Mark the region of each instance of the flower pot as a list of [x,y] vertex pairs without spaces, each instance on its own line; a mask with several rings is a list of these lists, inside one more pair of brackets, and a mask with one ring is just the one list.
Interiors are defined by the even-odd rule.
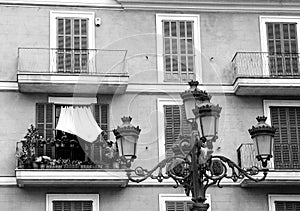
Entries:
[[39,167],[40,167],[38,163],[34,162],[33,161],[32,165],[34,169],[39,169]]

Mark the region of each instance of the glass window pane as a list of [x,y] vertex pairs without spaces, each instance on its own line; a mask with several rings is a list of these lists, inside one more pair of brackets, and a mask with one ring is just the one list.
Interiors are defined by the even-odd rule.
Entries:
[[170,37],[170,22],[169,21],[165,21],[163,22],[164,26],[163,24],[164,32],[164,37]]
[[75,19],[74,22],[74,33],[75,35],[79,35],[80,33],[80,24],[79,26],[80,20],[79,19]]
[[177,54],[177,47],[178,49],[177,44],[177,39],[172,39],[172,52],[173,54]]
[[181,21],[180,24],[180,37],[185,37],[185,31],[186,33],[185,26],[185,22]]
[[66,35],[70,35],[71,33],[71,19],[65,19],[65,33]]
[[193,37],[193,32],[192,34],[193,30],[193,23],[192,22],[188,22],[186,23],[187,31],[187,37]]
[[58,19],[58,33],[59,35],[63,35],[64,33],[64,20],[62,19]]
[[173,37],[177,37],[177,31],[176,22],[171,22],[171,34]]
[[89,22],[85,19],[81,19],[81,34],[83,35],[87,35],[87,22]]
[[186,54],[186,39],[181,39],[180,42],[180,53],[182,54]]
[[193,54],[193,40],[191,39],[189,39],[188,38],[187,43],[188,54]]
[[164,46],[165,52],[166,54],[170,54],[170,38],[165,38],[164,41]]

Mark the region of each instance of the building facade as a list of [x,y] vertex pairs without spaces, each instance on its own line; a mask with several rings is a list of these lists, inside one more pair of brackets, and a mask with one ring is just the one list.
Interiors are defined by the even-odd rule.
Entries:
[[[246,0],[232,1],[213,0],[209,1],[107,0],[51,0],[0,0],[0,141],[0,210],[47,211],[110,211],[128,210],[187,211],[190,199],[181,188],[173,189],[174,182],[167,180],[161,183],[150,179],[138,184],[128,181],[124,167],[118,162],[114,135],[110,132],[122,124],[121,117],[132,116],[132,124],[141,128],[137,149],[137,158],[132,164],[132,169],[141,165],[149,170],[170,154],[170,150],[180,134],[189,135],[190,129],[184,118],[180,93],[188,88],[187,81],[199,80],[199,87],[212,95],[212,102],[222,107],[216,153],[224,155],[246,168],[257,164],[254,157],[254,149],[247,130],[256,123],[255,116],[266,115],[268,123],[277,127],[269,175],[264,182],[255,183],[245,179],[235,182],[224,180],[221,189],[213,186],[206,192],[211,211],[225,210],[292,211],[300,210],[299,172],[300,164],[300,89],[299,68],[300,2],[295,0],[279,1],[275,0],[251,1]],[[97,132],[95,124],[105,131],[96,140],[92,129]]]

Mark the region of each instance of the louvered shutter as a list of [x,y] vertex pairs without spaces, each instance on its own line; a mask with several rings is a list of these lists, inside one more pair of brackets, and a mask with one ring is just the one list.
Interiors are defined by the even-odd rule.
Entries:
[[[54,105],[50,103],[37,103],[36,106],[36,126],[38,130],[40,136],[41,136],[45,139],[52,139],[54,135]],[[52,145],[48,144],[43,147],[45,148],[38,147],[37,150],[37,156],[46,155],[52,157]]]
[[270,107],[271,117],[271,122],[274,127],[277,128],[274,139],[274,163],[276,169],[296,169],[300,168],[300,152],[299,148],[300,142],[299,138],[300,132],[300,107]]
[[[92,108],[95,119],[98,124],[102,130],[107,131],[109,128],[108,121],[109,123],[109,115],[108,117],[109,111],[109,105],[105,104],[93,104]],[[92,144],[93,153],[93,161],[96,163],[101,163],[103,160],[104,150],[98,142],[94,143],[96,144]],[[108,138],[109,133],[104,133],[104,140],[108,140],[109,136]]]
[[271,75],[279,76],[282,75],[286,76],[287,75],[299,75],[298,66],[299,61],[297,51],[298,47],[297,38],[297,23],[267,23],[267,39],[269,56],[270,70]]
[[92,206],[93,201],[53,201],[53,211],[93,211]]
[[53,201],[53,211],[72,211],[71,206],[71,202],[69,201]]
[[163,20],[163,26],[164,60],[164,64],[165,80],[170,81],[188,81],[195,78],[194,71],[195,67],[194,60],[194,36],[193,32],[194,22],[192,21],[177,21]]
[[[98,124],[102,130],[107,131],[108,129],[108,112],[109,106],[106,104],[93,104],[93,111],[95,119]],[[103,137],[107,140],[108,138],[107,136]]]
[[166,211],[188,211],[190,210],[189,207],[192,206],[193,203],[190,201],[166,201]]
[[76,72],[74,73],[87,72],[88,70],[88,19],[74,18],[57,18],[57,49],[58,47],[57,56],[57,66],[58,72]]
[[275,201],[275,210],[278,211],[299,211],[300,209],[300,202],[298,201]]
[[190,135],[191,133],[191,127],[189,123],[187,122],[184,109],[183,106],[173,105],[164,105],[165,128],[165,146],[166,156],[173,156],[172,147],[174,143],[177,139],[178,139],[179,135]]
[[92,211],[92,201],[83,201],[79,202],[75,202],[75,210],[73,211]]

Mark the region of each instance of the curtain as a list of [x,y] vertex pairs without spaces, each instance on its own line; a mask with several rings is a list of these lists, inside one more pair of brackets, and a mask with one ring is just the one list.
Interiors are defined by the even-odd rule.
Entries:
[[73,134],[82,139],[90,143],[93,143],[101,133],[103,131],[102,130],[98,125],[91,111],[90,107],[84,106],[67,106],[61,108],[61,111],[56,129],[57,130],[59,130]]

